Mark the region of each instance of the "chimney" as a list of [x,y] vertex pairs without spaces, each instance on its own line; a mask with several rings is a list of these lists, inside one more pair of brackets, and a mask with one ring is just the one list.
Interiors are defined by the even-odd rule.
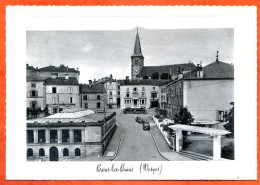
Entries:
[[[201,64],[197,64],[197,70],[196,75],[197,73],[197,78],[203,78],[203,74],[202,65]],[[202,63],[202,62],[201,61],[201,63]]]
[[177,78],[178,80],[182,78],[183,78],[183,73],[180,67],[180,65],[178,69],[178,74]]
[[92,80],[89,80],[89,85],[92,85]]

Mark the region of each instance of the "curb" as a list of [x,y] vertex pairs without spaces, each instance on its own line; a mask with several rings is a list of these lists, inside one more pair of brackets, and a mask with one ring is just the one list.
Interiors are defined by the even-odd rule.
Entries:
[[117,148],[115,152],[115,155],[110,159],[108,160],[112,161],[116,159],[117,155],[121,145],[124,132],[124,130],[123,126],[121,122],[117,120],[121,125],[122,127],[120,128],[122,128],[120,136],[120,138]]
[[168,161],[171,161],[163,155],[160,150],[154,138],[153,134],[151,130],[151,127],[150,129],[150,133],[152,137],[158,151],[161,156]]

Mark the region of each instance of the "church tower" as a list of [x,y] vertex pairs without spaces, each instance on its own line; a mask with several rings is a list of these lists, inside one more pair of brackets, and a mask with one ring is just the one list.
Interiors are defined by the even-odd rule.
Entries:
[[136,80],[137,79],[136,75],[138,75],[141,71],[143,69],[144,63],[144,58],[142,54],[140,42],[138,31],[138,29],[137,28],[136,38],[134,48],[134,52],[131,57],[131,78],[132,80]]

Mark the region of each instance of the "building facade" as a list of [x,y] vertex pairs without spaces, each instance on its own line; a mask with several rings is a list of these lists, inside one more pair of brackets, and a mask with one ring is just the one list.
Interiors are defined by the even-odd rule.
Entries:
[[118,91],[118,84],[116,80],[114,79],[110,80],[109,80],[104,83],[104,88],[106,89],[107,103],[107,107],[110,108],[117,108]]
[[123,109],[127,107],[143,107],[148,108],[155,107],[159,107],[160,93],[160,85],[166,83],[166,81],[162,81],[156,80],[157,81],[151,80],[126,80],[125,83],[120,85],[120,93],[121,105],[121,109]]
[[80,107],[81,106],[80,102],[79,85],[78,81],[76,77],[54,77],[46,79],[46,105],[48,106],[48,110],[49,114],[54,114],[60,112],[65,109],[68,108]]
[[213,125],[225,121],[225,115],[230,108],[230,103],[234,101],[234,66],[220,61],[219,62],[217,57],[216,61],[204,67],[200,65],[197,66],[197,69],[189,73],[184,74],[177,79],[171,82],[167,86],[167,115],[172,118],[180,109],[182,107],[186,106],[193,116],[195,120],[194,123],[202,124],[205,123],[211,124]]
[[45,112],[46,106],[46,99],[45,90],[46,92],[45,85],[45,78],[39,77],[39,76],[35,74],[31,74],[31,75],[26,77],[26,97],[27,115],[27,119],[38,118],[36,117],[41,117],[45,116],[46,110]]
[[66,160],[74,160],[78,158],[83,158],[94,155],[95,156],[102,155],[114,133],[116,128],[116,114],[114,113],[106,114],[106,118],[104,120],[104,114],[82,109],[66,109],[68,110],[46,117],[27,121],[27,160],[59,161]]
[[105,112],[106,110],[106,101],[105,91],[106,93],[104,86],[101,84],[92,84],[92,82],[91,81],[88,85],[86,84],[81,84],[80,87],[81,105],[81,107],[87,109],[92,110],[96,112]]

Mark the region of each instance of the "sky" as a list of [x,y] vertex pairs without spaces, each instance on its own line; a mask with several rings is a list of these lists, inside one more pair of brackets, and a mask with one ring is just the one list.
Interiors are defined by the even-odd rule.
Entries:
[[[72,68],[79,68],[80,72],[80,83],[88,83],[88,80],[100,79],[111,74],[117,79],[123,79],[127,76],[131,76],[131,56],[133,53],[136,34],[136,27],[131,30],[115,30],[103,31],[105,30],[89,31],[27,31],[26,39],[27,49],[27,64],[40,68],[52,65],[58,66],[63,64]],[[174,29],[163,30],[147,29],[139,27],[138,29],[145,66],[167,65],[192,62],[197,65],[201,60],[203,66],[215,61],[217,49],[219,52],[219,60],[228,63],[233,63],[234,33],[233,29]]]

